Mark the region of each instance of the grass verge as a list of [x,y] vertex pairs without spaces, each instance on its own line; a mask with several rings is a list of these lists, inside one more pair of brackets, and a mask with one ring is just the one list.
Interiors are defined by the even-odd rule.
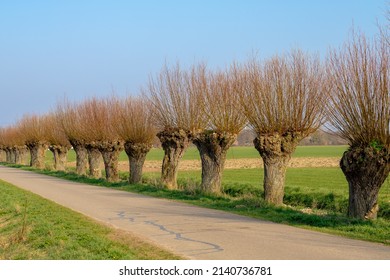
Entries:
[[[286,190],[285,200],[289,205],[282,207],[276,207],[269,205],[263,200],[261,191],[251,183],[251,172],[256,172],[258,181],[260,170],[226,170],[224,182],[225,193],[220,196],[213,196],[201,194],[197,190],[196,172],[184,172],[179,175],[181,190],[167,190],[158,185],[157,174],[149,174],[143,184],[137,184],[129,185],[126,180],[126,173],[121,174],[123,181],[116,183],[109,183],[102,179],[93,179],[83,176],[81,177],[73,173],[44,170],[34,170],[29,167],[15,166],[28,170],[69,180],[128,191],[163,198],[184,202],[199,206],[226,211],[238,214],[323,232],[340,235],[351,238],[376,242],[390,245],[390,201],[384,200],[389,198],[390,191],[389,179],[382,189],[380,205],[381,209],[381,217],[374,221],[365,221],[350,219],[345,215],[347,204],[347,188],[341,187],[344,182],[337,168],[328,168],[325,172],[320,168],[289,169],[287,176],[288,180]],[[232,179],[235,175],[246,180],[240,183]],[[316,180],[308,181],[303,178],[308,175]]]
[[176,255],[150,244],[131,234],[102,225],[80,214],[42,198],[30,192],[22,190],[10,184],[0,180],[0,259],[46,259],[63,260],[72,259],[81,260],[142,259],[180,259]]

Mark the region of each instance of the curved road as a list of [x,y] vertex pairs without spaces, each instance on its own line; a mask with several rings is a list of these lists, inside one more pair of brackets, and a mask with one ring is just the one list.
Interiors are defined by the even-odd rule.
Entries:
[[0,178],[19,187],[30,191],[64,206],[115,227],[129,231],[165,247],[190,259],[271,259],[275,260],[286,259],[306,260],[311,259],[390,259],[390,246],[349,239],[241,216],[220,211],[207,209],[162,199],[153,198],[126,192],[72,182],[23,170],[0,166]]

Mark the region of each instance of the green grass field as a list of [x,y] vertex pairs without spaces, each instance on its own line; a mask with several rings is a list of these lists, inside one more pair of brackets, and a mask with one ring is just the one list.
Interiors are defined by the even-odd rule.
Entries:
[[[298,146],[292,157],[338,157],[340,158],[347,147],[345,146]],[[227,155],[227,159],[234,159],[257,158],[261,157],[257,151],[253,146],[243,147],[235,146],[230,148]],[[183,156],[183,160],[199,160],[200,158],[199,153],[196,147],[190,146]],[[162,149],[157,148],[153,148],[147,155],[147,160],[162,160],[164,153]],[[73,150],[70,150],[68,156],[68,161],[72,162],[76,160],[75,154]],[[122,152],[120,156],[120,161],[128,161],[127,156],[125,152]],[[52,153],[48,150],[46,157],[48,161],[52,161]]]
[[67,259],[84,259],[93,260],[102,259],[106,260],[115,259],[177,259],[178,257],[168,252],[142,241],[138,238],[99,224],[82,215],[28,192],[0,180],[0,259],[52,259],[56,260]]
[[[285,196],[284,200],[286,204],[296,206],[327,210],[333,212],[346,213],[348,201],[348,184],[342,172],[339,168],[291,168],[287,170]],[[251,195],[260,196],[263,192],[262,184],[264,176],[262,168],[254,169],[228,169],[223,171],[223,182],[224,192],[235,197],[242,195]],[[390,220],[390,179],[387,179],[381,189],[379,197],[380,207],[380,215]],[[179,171],[179,183],[184,186],[200,184],[201,171]],[[145,173],[146,178],[155,179],[159,178],[160,173],[156,172]]]
[[[347,147],[345,146],[298,146],[292,157],[341,157],[343,153]],[[255,158],[259,158],[260,156],[257,150],[252,146],[248,146],[243,147],[239,146],[234,146],[229,149],[227,155],[227,159],[236,159]],[[183,160],[191,160],[200,159],[199,153],[196,147],[190,146],[183,156]],[[162,160],[164,154],[162,149],[158,149],[154,148],[149,152],[147,156],[147,160]]]

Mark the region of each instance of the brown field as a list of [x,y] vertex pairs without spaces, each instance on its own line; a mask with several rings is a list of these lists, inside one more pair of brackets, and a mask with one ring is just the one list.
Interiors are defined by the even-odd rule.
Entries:
[[[336,157],[320,158],[314,158],[308,157],[306,158],[292,158],[290,162],[289,167],[295,168],[306,167],[338,167],[340,159]],[[263,163],[260,157],[259,159],[232,159],[226,160],[225,169],[244,169],[259,168],[263,167]],[[201,160],[182,160],[179,165],[179,169],[184,171],[195,170],[201,170]],[[151,160],[145,162],[144,168],[144,172],[157,172],[161,170],[161,161],[155,161]],[[120,171],[128,171],[128,162],[124,161],[119,162],[119,167]]]
[[[292,168],[315,167],[338,167],[340,158],[334,157],[317,158],[311,157],[301,157],[299,158],[292,158],[288,166]],[[261,158],[255,159],[250,159],[230,159],[226,160],[225,165],[225,169],[244,169],[263,168],[263,163]],[[183,171],[197,170],[201,169],[201,160],[182,160],[179,165],[179,169]],[[145,172],[157,172],[161,171],[161,166],[162,162],[155,160],[149,160],[145,162],[143,170]],[[127,161],[120,161],[118,166],[120,171],[129,171],[129,165]],[[69,162],[68,165],[70,167],[74,167],[76,162]],[[101,168],[104,169],[104,165],[102,163]]]

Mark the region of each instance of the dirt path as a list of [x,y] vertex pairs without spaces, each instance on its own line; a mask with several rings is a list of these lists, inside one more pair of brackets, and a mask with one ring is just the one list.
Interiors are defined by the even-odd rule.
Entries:
[[67,181],[60,179],[17,169],[0,166],[0,179],[7,181],[22,188],[33,192],[64,206],[111,225],[131,232],[191,259],[390,259],[390,247],[373,243],[349,239],[273,223],[208,209],[188,205],[163,199],[153,198],[131,193]]

